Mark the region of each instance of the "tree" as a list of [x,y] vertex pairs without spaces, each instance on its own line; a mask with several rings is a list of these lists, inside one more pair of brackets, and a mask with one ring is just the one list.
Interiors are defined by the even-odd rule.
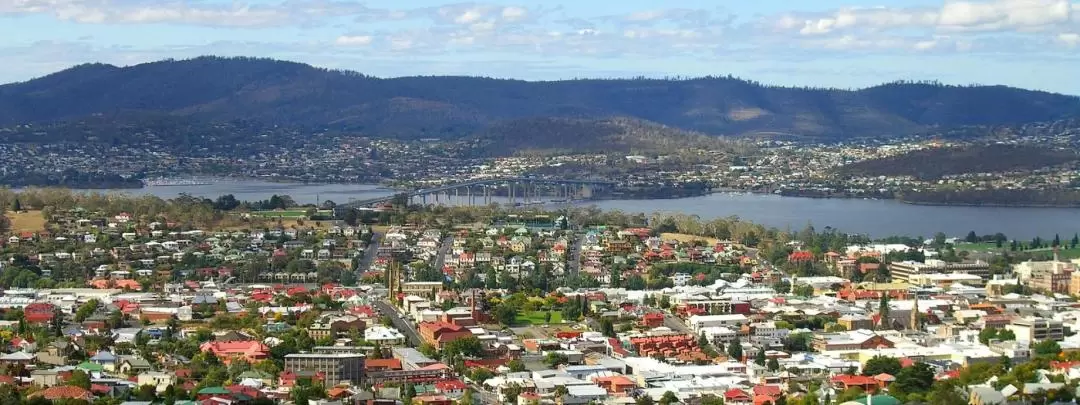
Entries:
[[1033,349],[1038,356],[1054,356],[1058,355],[1062,351],[1059,345],[1056,341],[1048,340],[1044,340],[1034,345]]
[[505,326],[512,326],[516,323],[517,309],[516,309],[504,302],[500,304],[496,307],[495,313],[495,317],[497,321],[501,324]]
[[507,366],[510,370],[510,372],[521,372],[526,371],[525,363],[518,359],[515,359],[508,362]]
[[489,379],[495,376],[491,371],[486,368],[482,367],[477,367],[471,370],[469,378],[478,384],[481,384],[488,379]]
[[770,358],[768,361],[767,365],[767,369],[772,372],[777,372],[780,368],[779,361],[775,358]]
[[868,376],[873,376],[881,374],[887,374],[895,376],[902,370],[902,363],[896,358],[877,355],[867,361],[863,368],[863,375]]
[[604,336],[611,337],[617,337],[614,327],[613,322],[609,319],[605,318],[600,321],[601,331]]
[[544,360],[545,364],[553,368],[557,367],[557,366],[569,363],[569,359],[567,355],[560,353],[555,352],[551,352],[546,355]]
[[456,360],[462,357],[480,357],[483,353],[483,345],[476,336],[468,336],[452,340],[444,345],[443,350],[444,357],[451,360]]
[[967,235],[965,239],[966,242],[971,243],[977,243],[979,240],[977,235],[974,231],[970,231]]
[[564,400],[565,396],[569,394],[568,388],[564,385],[560,385],[555,387],[554,394],[557,400],[557,403],[562,404]]
[[503,394],[506,398],[506,403],[514,404],[518,402],[518,397],[523,391],[523,387],[516,383],[512,383],[507,386],[503,388]]
[[650,395],[646,394],[639,397],[635,400],[635,405],[654,405],[655,403],[653,399]]
[[73,371],[71,376],[68,381],[68,385],[76,386],[84,389],[89,390],[91,386],[91,382],[90,378],[88,374],[82,370],[76,369],[78,370]]
[[902,369],[896,376],[896,380],[889,386],[890,392],[899,398],[908,394],[926,392],[931,389],[934,381],[935,374],[932,368],[926,363],[918,362],[912,366]]
[[99,303],[99,301],[95,299],[91,299],[77,309],[74,318],[76,322],[83,322],[97,310]]
[[852,387],[854,388],[849,388],[843,391],[837,396],[836,401],[838,403],[844,403],[852,401],[864,397],[865,393],[862,389],[857,387]]
[[889,298],[887,293],[883,293],[880,299],[879,303],[879,307],[878,311],[880,316],[879,329],[887,329],[889,326],[889,313],[890,309],[889,302]]
[[727,352],[729,357],[738,361],[742,359],[743,355],[743,350],[741,344],[738,342],[733,342],[728,346],[728,350]]
[[145,401],[152,402],[157,400],[156,389],[154,385],[145,384],[138,387],[135,397],[137,401]]
[[667,405],[680,402],[680,400],[674,392],[670,391],[665,391],[662,397],[659,402],[662,405]]
[[762,349],[757,351],[755,358],[754,363],[760,366],[765,366],[767,361],[766,353],[765,353],[764,349]]

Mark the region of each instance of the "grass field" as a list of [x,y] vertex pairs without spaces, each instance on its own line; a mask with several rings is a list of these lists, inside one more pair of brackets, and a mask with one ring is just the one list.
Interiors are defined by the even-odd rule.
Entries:
[[[540,325],[548,324],[545,320],[545,311],[534,311],[520,314],[517,318],[517,322],[521,324]],[[561,313],[557,311],[551,311],[551,319],[550,324],[557,324],[562,322]]]
[[709,245],[713,245],[718,244],[719,240],[715,238],[705,237],[686,234],[672,233],[663,233],[659,236],[665,240],[676,240],[680,242],[685,243],[691,242],[697,240],[701,240],[705,241]]
[[11,221],[11,228],[12,232],[35,232],[45,230],[45,220],[40,211],[38,210],[33,210],[18,213],[10,212],[4,213]]

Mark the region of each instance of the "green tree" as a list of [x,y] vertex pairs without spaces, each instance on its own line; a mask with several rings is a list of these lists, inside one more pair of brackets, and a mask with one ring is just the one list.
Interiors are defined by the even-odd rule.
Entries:
[[495,312],[495,319],[501,324],[508,327],[516,324],[517,309],[503,302],[497,306]]
[[772,372],[775,372],[779,370],[780,366],[778,360],[775,358],[770,358],[767,363],[767,369]]
[[78,370],[73,371],[71,376],[68,381],[68,385],[76,386],[84,389],[89,390],[91,385],[91,381],[88,374],[82,370]]
[[515,359],[508,362],[507,366],[511,372],[521,372],[526,371],[526,365],[520,359]]
[[662,405],[676,404],[680,402],[679,398],[674,392],[670,391],[665,391],[662,397],[659,402]]
[[741,344],[738,342],[733,342],[727,346],[728,348],[727,352],[729,357],[738,361],[742,359],[743,355],[743,350]]
[[654,405],[655,403],[653,399],[650,395],[646,394],[642,395],[635,400],[635,405]]
[[881,374],[887,374],[895,376],[901,371],[902,367],[900,360],[896,358],[877,355],[868,360],[863,367],[863,375],[868,376],[873,376]]
[[930,390],[934,381],[935,374],[932,368],[926,363],[918,362],[912,366],[902,369],[896,376],[896,380],[889,387],[892,394],[898,398],[904,397],[909,394],[926,392]]
[[617,337],[614,327],[613,322],[609,319],[605,318],[600,321],[601,331],[604,336],[611,337]]
[[468,357],[480,357],[483,353],[483,345],[476,336],[467,336],[450,341],[444,345],[443,350],[444,355],[456,358],[463,356]]
[[760,366],[765,366],[767,361],[766,353],[765,353],[764,349],[762,349],[757,351],[755,358],[754,363]]
[[545,356],[544,363],[553,368],[554,368],[560,365],[567,364],[569,363],[569,359],[567,355],[560,353],[554,352],[550,352]]
[[861,388],[853,387],[854,388],[849,388],[841,392],[837,397],[835,402],[843,404],[844,403],[856,400],[865,396],[865,392]]
[[1056,356],[1061,352],[1061,348],[1059,344],[1055,341],[1050,340],[1046,340],[1038,343],[1034,345],[1033,349],[1035,353],[1039,356]]
[[145,384],[138,387],[135,394],[135,399],[138,401],[147,401],[152,402],[157,400],[156,389],[154,385]]

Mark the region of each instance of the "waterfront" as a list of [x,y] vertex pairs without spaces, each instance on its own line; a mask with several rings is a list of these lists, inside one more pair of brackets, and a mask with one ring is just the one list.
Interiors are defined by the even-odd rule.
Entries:
[[[679,212],[707,219],[732,216],[782,229],[801,230],[810,222],[819,230],[829,226],[848,232],[867,234],[876,237],[893,235],[928,236],[940,231],[952,236],[962,237],[971,231],[981,234],[1003,233],[1012,238],[1029,239],[1035,236],[1050,237],[1056,233],[1070,236],[1080,231],[1080,208],[1032,208],[911,205],[892,200],[820,199],[744,193],[717,193],[706,196],[658,200],[607,200],[579,202],[574,205],[594,205],[604,210],[617,209],[626,212]],[[351,184],[317,184],[283,183],[254,180],[226,180],[207,185],[160,186],[116,191],[133,195],[151,194],[164,198],[173,198],[183,193],[208,198],[232,193],[239,200],[264,200],[274,194],[288,195],[301,204],[330,200],[339,203],[391,195],[394,191],[375,185]],[[443,195],[439,203],[464,204],[466,198]],[[492,202],[507,203],[506,198],[495,198]],[[108,192],[108,190],[82,190],[92,192]],[[428,203],[434,203],[434,198],[429,198]]]

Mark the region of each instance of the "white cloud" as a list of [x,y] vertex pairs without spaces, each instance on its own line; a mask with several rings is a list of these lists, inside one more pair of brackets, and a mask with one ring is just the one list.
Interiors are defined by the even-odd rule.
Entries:
[[496,30],[496,24],[494,20],[489,20],[485,21],[479,22],[473,24],[469,26],[469,29],[475,32],[490,32]]
[[464,11],[459,15],[454,18],[454,22],[458,24],[469,24],[474,23],[484,17],[484,13],[479,9],[473,8]]
[[349,46],[366,46],[372,44],[374,38],[368,35],[364,35],[352,36],[344,35],[338,37],[335,41],[336,45]]
[[1072,20],[1080,21],[1077,17],[1070,18],[1070,14],[1080,15],[1080,4],[1072,4],[1067,0],[948,0],[939,8],[912,7],[908,8],[882,7],[862,8],[845,8],[823,13],[790,13],[771,17],[770,27],[780,32],[797,30],[801,35],[817,35],[830,34],[839,31],[879,31],[897,29],[919,29],[939,31],[991,31],[998,30],[1031,31],[1068,24]]
[[1057,40],[1062,43],[1070,47],[1080,46],[1080,33],[1062,33],[1057,36]]
[[938,46],[937,40],[926,40],[917,42],[912,46],[916,50],[923,51],[932,50]]
[[502,9],[501,15],[504,20],[509,22],[513,22],[521,20],[526,18],[529,14],[528,10],[522,7],[510,6],[512,7],[506,7]]
[[624,20],[637,22],[650,21],[656,20],[664,17],[666,13],[662,10],[649,10],[645,11],[634,12],[626,16]]
[[943,6],[940,12],[939,25],[945,28],[963,30],[1031,29],[1069,22],[1072,5],[1066,0],[998,0],[989,2],[967,1],[950,1]]

